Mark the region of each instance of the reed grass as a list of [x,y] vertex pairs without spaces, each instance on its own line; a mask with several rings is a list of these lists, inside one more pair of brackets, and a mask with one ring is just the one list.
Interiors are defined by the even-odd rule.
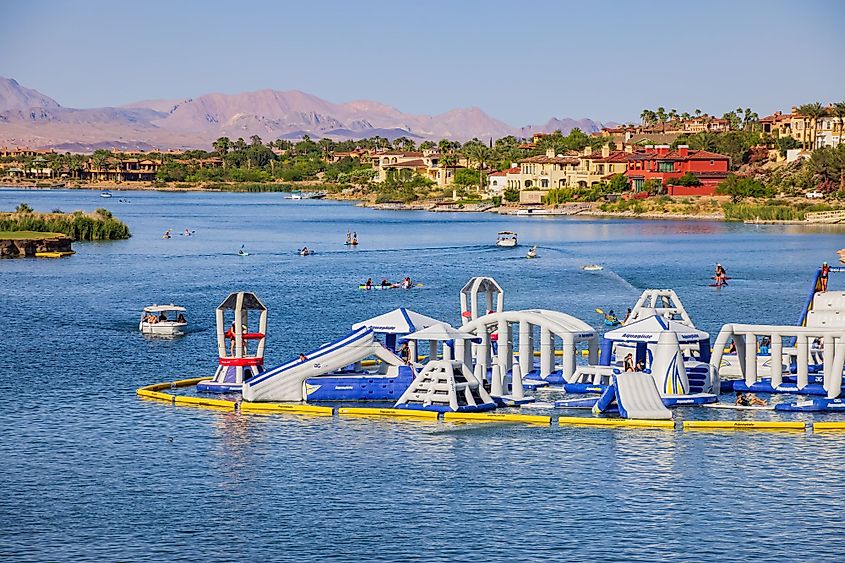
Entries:
[[131,236],[127,225],[114,217],[110,211],[101,208],[92,213],[86,213],[82,211],[75,211],[71,213],[50,213],[24,212],[0,213],[0,231],[10,231],[14,232],[31,231],[42,233],[61,233],[69,236],[77,241],[97,241],[127,239]]

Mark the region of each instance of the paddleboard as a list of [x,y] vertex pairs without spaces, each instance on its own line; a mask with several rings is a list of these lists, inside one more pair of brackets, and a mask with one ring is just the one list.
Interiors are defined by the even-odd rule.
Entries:
[[730,404],[716,403],[710,403],[708,404],[702,404],[698,406],[709,408],[729,410],[774,410],[774,405],[767,405],[747,406]]

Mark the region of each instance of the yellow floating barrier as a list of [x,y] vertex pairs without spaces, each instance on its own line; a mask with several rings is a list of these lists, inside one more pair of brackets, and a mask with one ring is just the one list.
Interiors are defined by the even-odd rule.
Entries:
[[712,420],[700,421],[683,421],[683,430],[709,429],[712,430],[716,429],[727,430],[756,429],[783,430],[806,430],[805,423],[800,421],[750,421],[728,420]]
[[35,252],[35,257],[50,258],[60,258],[64,257],[69,256],[76,252],[70,251],[45,251],[43,252]]
[[444,420],[449,421],[484,422],[514,422],[536,424],[550,425],[552,416],[488,412],[446,412],[444,415]]
[[161,392],[144,388],[136,390],[136,394],[141,397],[163,401],[170,402],[172,403],[174,396],[166,393],[161,393]]
[[204,406],[221,408],[229,410],[234,410],[236,403],[233,401],[190,396],[181,396],[177,395],[173,397],[173,402],[178,405],[186,404],[198,406]]
[[817,422],[813,423],[813,431],[836,430],[845,430],[845,421],[831,421],[827,422]]
[[332,407],[301,404],[271,403],[254,403],[245,401],[240,403],[240,409],[242,412],[257,413],[275,413],[308,414],[333,416],[334,412],[334,408]]
[[624,427],[661,428],[674,429],[675,424],[673,420],[651,420],[604,418],[578,417],[558,417],[558,426],[565,426],[573,425],[584,426],[601,426]]
[[163,383],[153,384],[141,388],[138,390],[159,391],[165,389],[171,389],[171,382],[165,382]]
[[209,380],[213,378],[207,376],[205,377],[193,378],[180,380],[176,380],[166,384],[171,388],[179,388],[183,387],[194,386],[199,382]]
[[342,416],[376,416],[383,417],[406,418],[429,419],[437,419],[439,413],[435,411],[428,411],[407,409],[379,408],[342,407],[338,409],[338,414]]

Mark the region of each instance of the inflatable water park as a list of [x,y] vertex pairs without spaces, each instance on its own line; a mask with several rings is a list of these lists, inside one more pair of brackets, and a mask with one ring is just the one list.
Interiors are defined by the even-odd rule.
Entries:
[[[177,404],[192,404],[246,411],[288,412],[541,422],[558,413],[557,424],[675,426],[677,408],[684,408],[682,427],[804,427],[804,421],[744,420],[731,421],[693,420],[694,407],[754,411],[821,412],[845,411],[843,376],[845,369],[845,291],[827,291],[828,276],[845,270],[824,265],[816,274],[795,326],[726,322],[715,338],[698,327],[673,289],[645,289],[621,322],[597,327],[566,312],[537,308],[512,310],[505,307],[505,289],[492,277],[472,277],[458,294],[459,315],[454,319],[440,319],[401,307],[355,323],[329,342],[322,343],[280,362],[265,362],[268,309],[254,292],[230,293],[216,309],[216,367],[211,374],[139,388],[138,395]],[[771,405],[757,395],[787,394],[786,399]],[[845,422],[817,422],[821,424],[845,426]]]

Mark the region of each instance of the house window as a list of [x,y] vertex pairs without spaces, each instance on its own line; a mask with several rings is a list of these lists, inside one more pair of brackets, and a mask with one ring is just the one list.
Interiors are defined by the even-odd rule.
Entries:
[[670,172],[674,172],[674,162],[669,162],[661,161],[657,163],[657,172],[663,172],[661,173]]
[[541,187],[544,188],[548,188],[549,186],[549,180],[547,179],[542,179],[541,182]]
[[525,188],[530,188],[532,185],[532,181],[530,180],[526,180],[524,184],[525,186]]

